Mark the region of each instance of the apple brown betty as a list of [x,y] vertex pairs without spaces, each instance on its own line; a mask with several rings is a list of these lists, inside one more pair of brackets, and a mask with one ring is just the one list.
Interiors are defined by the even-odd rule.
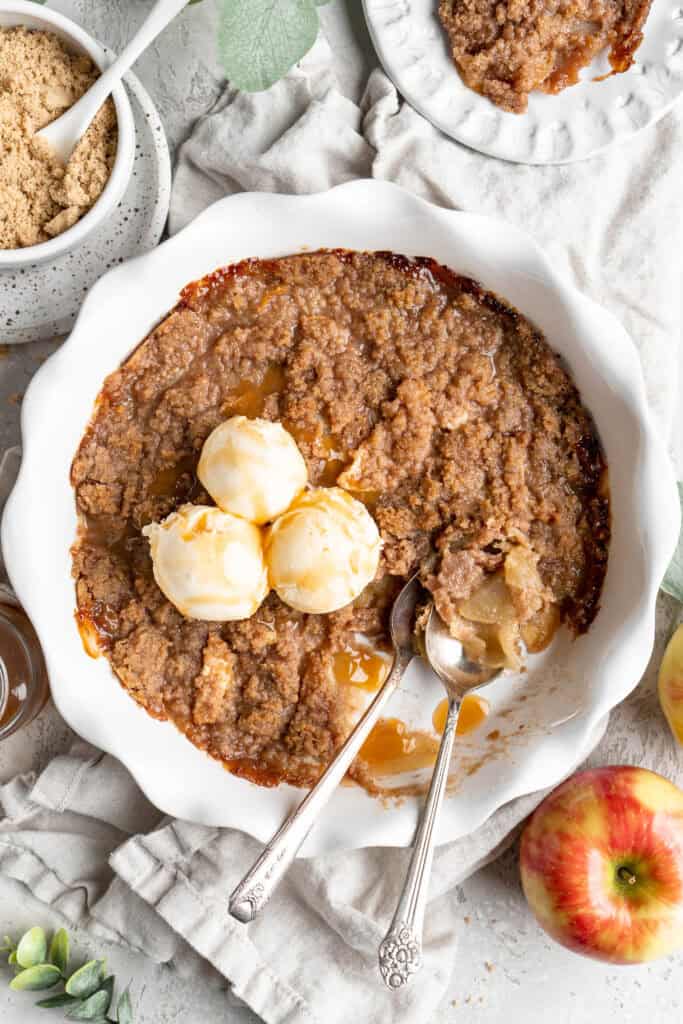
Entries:
[[[473,654],[498,665],[520,667],[523,652],[546,647],[561,620],[577,635],[588,629],[598,609],[609,544],[609,507],[605,460],[590,416],[559,357],[529,320],[477,284],[428,259],[409,259],[391,254],[324,251],[272,260],[246,260],[185,288],[179,304],[105,383],[71,469],[81,527],[72,555],[80,628],[90,648],[104,653],[128,693],[154,716],[170,719],[197,745],[238,773],[267,785],[286,780],[309,785],[346,736],[359,701],[351,667],[362,640],[380,651],[388,648],[388,608],[401,585],[417,568],[440,613]],[[214,623],[185,619],[164,597],[154,581],[148,543],[140,530],[189,500],[211,504],[194,475],[202,444],[219,422],[236,413],[280,420],[296,439],[307,462],[311,484],[340,485],[365,502],[379,525],[384,546],[377,577],[353,604],[327,616],[297,613],[271,592],[256,614],[243,622]],[[350,774],[371,787],[361,757]]]
[[555,94],[579,81],[579,72],[606,48],[613,73],[626,71],[633,63],[635,53],[641,42],[652,0],[440,0],[439,15],[446,32],[454,61],[466,85],[508,112],[522,113],[527,109],[528,95],[534,90]]

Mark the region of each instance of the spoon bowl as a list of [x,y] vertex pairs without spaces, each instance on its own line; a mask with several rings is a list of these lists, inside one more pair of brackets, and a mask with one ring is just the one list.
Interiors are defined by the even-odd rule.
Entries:
[[500,673],[500,669],[471,661],[465,653],[462,643],[451,635],[444,621],[433,606],[429,614],[425,635],[425,651],[431,667],[439,677],[447,691],[448,695],[460,700],[470,691],[487,683]]

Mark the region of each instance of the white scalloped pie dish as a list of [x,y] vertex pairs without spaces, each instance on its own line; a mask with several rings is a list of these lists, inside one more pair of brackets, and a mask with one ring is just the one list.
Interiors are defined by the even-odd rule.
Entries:
[[[517,229],[483,217],[439,209],[390,184],[359,181],[311,197],[242,194],[219,201],[182,232],[152,252],[110,271],[90,290],[70,339],[37,373],[25,397],[22,413],[24,459],[3,519],[2,542],[11,582],[36,627],[46,655],[54,699],[63,717],[81,736],[119,758],[129,768],[149,798],[166,813],[204,824],[237,827],[265,841],[299,795],[288,785],[266,790],[234,776],[187,741],[172,724],[155,721],[129,698],[103,657],[94,661],[85,654],[74,620],[75,599],[69,552],[76,531],[76,512],[68,470],[104,380],[175,304],[183,285],[226,263],[249,256],[270,257],[320,247],[390,250],[407,255],[429,255],[502,295],[535,322],[567,363],[601,434],[610,468],[614,533],[601,609],[589,633],[574,642],[562,629],[548,651],[533,660],[524,678],[503,677],[491,684],[492,713],[485,727],[460,740],[438,838],[443,843],[474,830],[508,800],[557,782],[590,751],[609,711],[637,684],[652,650],[656,593],[678,535],[679,515],[673,472],[650,419],[636,349],[618,322],[559,278],[535,244]],[[381,803],[356,787],[341,787],[302,849],[305,855],[369,845],[401,846],[411,842],[419,804],[417,797]],[[390,712],[419,725],[441,695],[437,682],[415,661]],[[502,734],[494,742],[485,737],[491,731]]]

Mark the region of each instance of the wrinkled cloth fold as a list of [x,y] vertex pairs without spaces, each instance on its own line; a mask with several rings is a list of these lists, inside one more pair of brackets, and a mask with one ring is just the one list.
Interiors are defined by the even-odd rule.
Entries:
[[[296,862],[264,915],[245,927],[226,914],[227,894],[256,856],[260,844],[236,830],[218,830],[164,818],[144,797],[127,771],[111,757],[80,741],[37,776],[19,777],[0,789],[0,873],[19,881],[68,920],[104,938],[124,943],[190,977],[202,976],[226,987],[231,1021],[254,1021],[253,1013],[269,1024],[391,1024],[425,1024],[433,1018],[448,985],[460,930],[458,884],[507,845],[543,793],[536,793],[503,806],[477,833],[437,850],[426,923],[424,968],[409,988],[395,995],[383,989],[377,969],[377,947],[389,923],[407,865],[407,850],[367,849]],[[683,157],[682,117],[677,112],[626,145],[578,166],[537,168],[509,165],[487,158],[447,140],[404,102],[380,70],[372,72],[362,103],[356,105],[337,90],[325,41],[321,39],[300,67],[266,93],[245,96],[228,88],[212,110],[201,118],[178,156],[169,227],[175,233],[215,199],[244,189],[311,193],[360,176],[392,180],[439,204],[504,217],[529,230],[581,289],[615,312],[632,334],[641,354],[650,401],[663,430],[670,430],[674,410],[679,331],[681,206],[679,188]],[[655,729],[635,728],[640,705],[626,705],[616,713],[599,756],[660,766],[669,755]],[[0,470],[10,474],[17,458],[9,458]]]
[[231,996],[270,1023],[345,1021],[354,1011],[363,1021],[428,1021],[449,981],[457,937],[458,883],[498,853],[514,836],[516,828],[537,801],[533,795],[498,811],[494,825],[437,851],[425,940],[425,967],[413,986],[396,997],[383,988],[377,969],[377,950],[395,904],[407,861],[407,851],[368,849],[296,862],[263,915],[246,928],[228,916],[226,896],[257,854],[261,844],[237,830],[211,828],[168,819],[150,805],[120,762],[79,740],[67,754],[55,758],[39,776],[19,776],[0,789],[0,873],[20,882],[69,921],[108,941],[121,942],[191,977],[201,976],[230,986]]

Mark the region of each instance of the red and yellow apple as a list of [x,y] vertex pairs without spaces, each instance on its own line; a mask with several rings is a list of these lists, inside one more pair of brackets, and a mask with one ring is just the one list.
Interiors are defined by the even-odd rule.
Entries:
[[542,927],[552,937],[572,951],[612,963],[633,964],[664,957],[683,945],[683,792],[665,778],[648,770],[630,766],[610,766],[578,773],[555,789],[538,807],[526,827],[521,840],[520,864],[522,883],[528,903]]

